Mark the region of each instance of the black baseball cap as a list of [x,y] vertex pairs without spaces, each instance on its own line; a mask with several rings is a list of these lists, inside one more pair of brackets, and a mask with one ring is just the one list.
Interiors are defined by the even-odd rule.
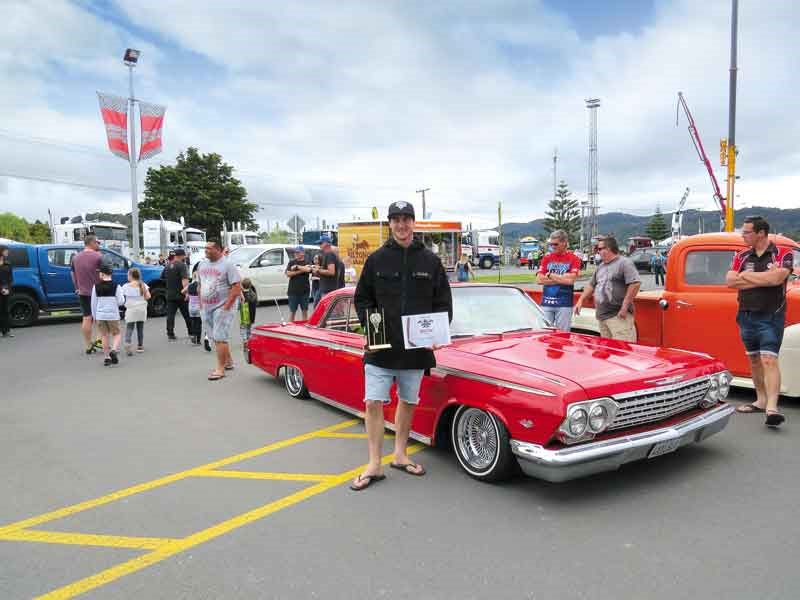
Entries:
[[177,256],[186,256],[186,253],[184,249],[182,248],[176,248],[174,251],[174,255]]
[[403,201],[398,201],[389,205],[388,212],[388,218],[397,215],[407,215],[415,219],[415,213],[413,205],[411,203]]

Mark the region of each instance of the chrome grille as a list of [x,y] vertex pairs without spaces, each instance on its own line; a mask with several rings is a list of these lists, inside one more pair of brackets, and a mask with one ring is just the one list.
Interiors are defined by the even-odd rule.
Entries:
[[620,407],[612,423],[607,430],[614,430],[636,426],[665,419],[696,407],[706,394],[711,380],[707,377],[683,383],[664,387],[647,389],[619,395],[613,397]]

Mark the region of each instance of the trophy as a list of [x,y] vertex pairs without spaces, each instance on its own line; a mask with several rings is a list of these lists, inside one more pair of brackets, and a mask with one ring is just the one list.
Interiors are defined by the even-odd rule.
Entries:
[[367,312],[366,329],[366,347],[368,351],[374,351],[388,349],[392,347],[387,338],[385,326],[385,320],[382,309],[379,311],[375,309]]

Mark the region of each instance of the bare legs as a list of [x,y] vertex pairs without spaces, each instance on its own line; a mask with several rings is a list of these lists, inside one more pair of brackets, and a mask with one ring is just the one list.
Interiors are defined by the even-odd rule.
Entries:
[[81,326],[81,331],[85,342],[85,346],[88,347],[93,343],[92,332],[93,320],[91,316],[83,316]]

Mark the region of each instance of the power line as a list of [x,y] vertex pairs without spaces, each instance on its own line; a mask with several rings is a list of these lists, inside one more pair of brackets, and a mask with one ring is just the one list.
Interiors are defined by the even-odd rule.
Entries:
[[83,188],[103,191],[128,192],[131,190],[125,188],[121,188],[76,182],[64,179],[59,179],[51,177],[45,177],[17,174],[9,172],[0,171],[0,176],[11,177],[11,178],[66,185]]

